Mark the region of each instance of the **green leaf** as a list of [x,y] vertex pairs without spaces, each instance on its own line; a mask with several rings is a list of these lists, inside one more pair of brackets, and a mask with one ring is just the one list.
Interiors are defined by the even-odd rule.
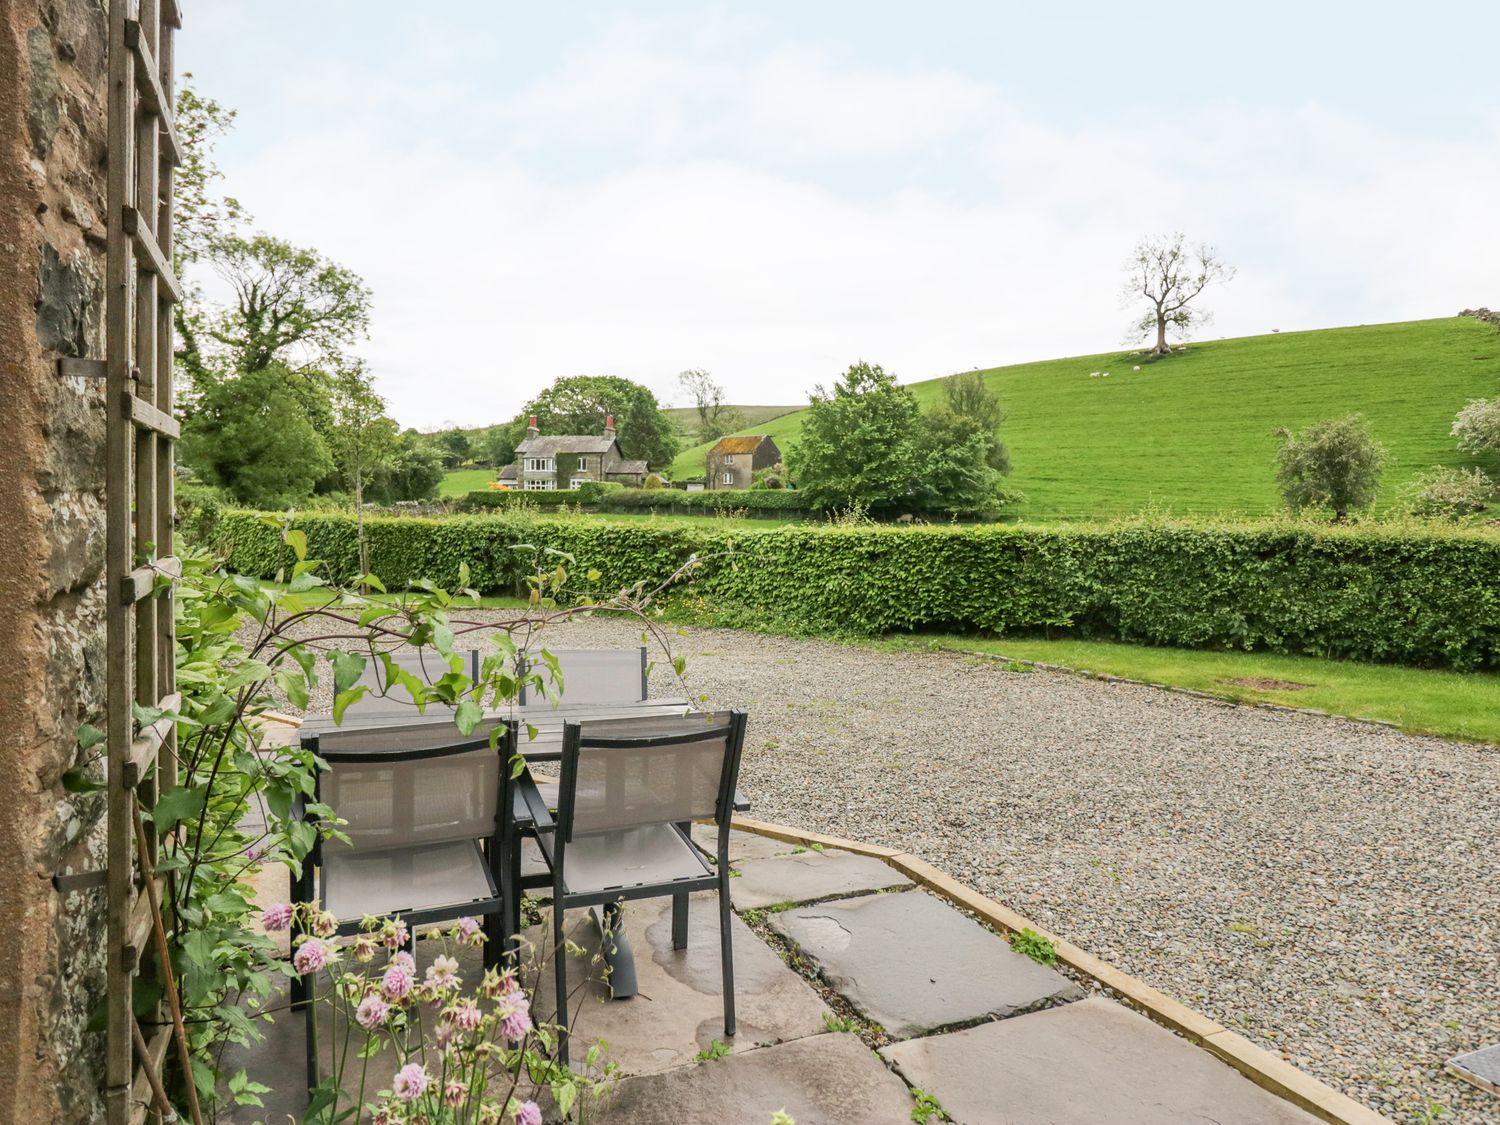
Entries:
[[471,698],[465,698],[458,705],[454,714],[455,723],[461,734],[467,736],[476,728],[483,718],[483,709]]
[[315,588],[326,585],[325,580],[315,574],[304,572],[294,576],[289,584],[288,589],[290,593],[302,593]]
[[297,529],[289,529],[283,532],[283,542],[292,549],[298,560],[306,559],[307,549],[307,537],[304,531]]
[[94,780],[87,775],[84,770],[75,768],[67,771],[63,774],[62,781],[65,791],[72,793],[83,794],[97,792],[105,790],[107,786],[102,782]]
[[152,810],[152,821],[159,831],[164,831],[179,822],[198,816],[204,809],[208,793],[208,785],[192,787],[179,786],[168,790],[161,796]]
[[365,669],[367,661],[364,655],[334,651],[328,655],[334,670],[334,690],[336,694],[345,692],[357,682]]
[[362,685],[347,691],[338,693],[335,697],[332,714],[335,724],[340,723],[345,712],[349,706],[368,693],[368,686]]
[[80,726],[77,740],[79,748],[86,751],[103,742],[107,737],[104,731],[90,724],[86,723]]

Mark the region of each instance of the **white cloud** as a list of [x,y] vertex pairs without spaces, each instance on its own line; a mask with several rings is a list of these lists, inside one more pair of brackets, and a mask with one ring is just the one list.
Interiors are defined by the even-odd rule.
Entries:
[[[1500,126],[1470,143],[1399,135],[1311,106],[1279,113],[1205,104],[1162,126],[1148,121],[1067,127],[1022,116],[997,85],[943,70],[884,72],[826,51],[790,43],[741,56],[731,22],[672,29],[635,20],[568,54],[558,69],[521,90],[499,94],[453,76],[413,85],[396,69],[365,75],[337,67],[284,80],[279,97],[321,107],[283,139],[229,165],[232,185],[268,230],[313,245],[364,274],[375,290],[374,335],[367,350],[398,418],[415,425],[459,417],[478,423],[505,417],[554,376],[583,372],[623,374],[664,390],[682,367],[709,367],[741,402],[793,402],[861,356],[908,377],[1115,347],[1128,317],[1118,308],[1119,264],[1137,236],[1176,228],[1216,243],[1240,269],[1239,280],[1212,295],[1219,335],[1448,314],[1465,304],[1500,300],[1493,249],[1500,241],[1491,185],[1500,181]],[[415,122],[447,122],[421,143]]]

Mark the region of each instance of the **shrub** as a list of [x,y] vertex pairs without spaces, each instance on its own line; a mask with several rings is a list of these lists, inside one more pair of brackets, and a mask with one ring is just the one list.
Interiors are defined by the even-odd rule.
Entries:
[[642,488],[646,490],[659,490],[666,487],[666,480],[660,475],[656,473],[648,473],[645,477],[642,484]]
[[[663,580],[694,556],[702,560],[691,603],[706,621],[807,633],[868,635],[924,629],[978,633],[1068,629],[1083,635],[1185,647],[1249,649],[1463,668],[1500,668],[1500,537],[1481,529],[1371,525],[1335,526],[1287,520],[1255,525],[1153,522],[1057,527],[1005,526],[798,526],[763,529],[652,526],[599,520],[497,514],[441,520],[367,518],[372,567],[394,589],[423,578],[451,586],[465,561],[479,590],[510,590],[524,579],[522,543],[572,553],[579,569],[598,568],[600,589]],[[291,565],[291,554],[257,512],[228,511],[219,520],[216,542],[239,572],[265,577]],[[353,573],[359,556],[351,517],[305,516],[296,521],[314,551],[342,574]],[[797,494],[740,492],[738,501]]]
[[1435,468],[1414,478],[1407,487],[1403,507],[1412,514],[1424,517],[1455,519],[1483,511],[1495,493],[1495,483],[1480,469]]
[[592,506],[600,504],[612,493],[617,493],[626,487],[618,482],[604,481],[587,481],[582,483],[577,490],[577,500],[581,505]]
[[1500,453],[1500,397],[1493,400],[1478,399],[1468,402],[1455,418],[1450,432],[1457,440],[1460,449],[1477,455],[1487,453]]
[[1343,520],[1350,512],[1368,509],[1375,500],[1385,453],[1374,441],[1364,418],[1356,413],[1343,418],[1320,421],[1295,434],[1285,428],[1278,431],[1282,444],[1278,454],[1278,482],[1287,505],[1293,512],[1308,508],[1332,510],[1336,520]]
[[460,509],[467,510],[505,508],[554,508],[583,502],[583,490],[569,490],[561,489],[548,491],[536,490],[486,490],[469,491],[459,502]]

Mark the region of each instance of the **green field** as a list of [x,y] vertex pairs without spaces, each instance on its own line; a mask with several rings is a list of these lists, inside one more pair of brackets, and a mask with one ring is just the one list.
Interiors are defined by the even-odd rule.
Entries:
[[[1362,411],[1389,455],[1379,504],[1389,506],[1410,476],[1435,465],[1463,466],[1474,462],[1458,453],[1448,432],[1454,415],[1468,399],[1500,394],[1500,331],[1475,319],[1451,318],[1202,342],[1156,363],[1142,363],[1124,352],[993,368],[984,373],[1008,412],[1003,431],[1016,469],[1007,483],[1027,496],[1015,514],[1034,520],[1120,515],[1154,506],[1183,514],[1235,513],[1262,514],[1279,505],[1274,479],[1275,427],[1297,428],[1321,418]],[[743,430],[772,435],[784,450],[797,438],[804,414],[800,411]],[[701,475],[706,446],[683,451],[670,468],[673,476]],[[924,406],[941,394],[939,379],[910,384]],[[1090,378],[1092,371],[1109,371],[1109,378]]]
[[455,470],[445,473],[439,485],[439,496],[443,498],[452,498],[459,497],[471,491],[487,489],[490,482],[495,479],[497,469],[488,467]]
[[[772,420],[804,409],[801,404],[791,405],[741,405],[734,408],[740,412],[744,419],[749,432],[762,432],[762,428]],[[669,418],[677,429],[683,445],[696,446],[699,422],[697,410],[692,407],[664,408],[663,413]],[[697,462],[697,472],[701,474],[704,468],[701,453]],[[689,476],[693,473],[678,472],[677,476]]]
[[1464,673],[1263,653],[1204,651],[1084,640],[1023,637],[988,639],[960,636],[890,638],[877,644],[898,648],[938,648],[985,653],[1198,690],[1239,701],[1263,701],[1394,723],[1406,732],[1500,743],[1500,674]]

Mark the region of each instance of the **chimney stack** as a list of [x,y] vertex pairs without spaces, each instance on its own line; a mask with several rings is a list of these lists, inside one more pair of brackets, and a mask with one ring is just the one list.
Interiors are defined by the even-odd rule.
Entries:
[[539,432],[536,415],[529,416],[528,426],[526,434],[527,439],[533,439],[539,436]]
[[613,440],[616,436],[614,415],[608,414],[606,420],[604,432],[604,437],[609,440]]

